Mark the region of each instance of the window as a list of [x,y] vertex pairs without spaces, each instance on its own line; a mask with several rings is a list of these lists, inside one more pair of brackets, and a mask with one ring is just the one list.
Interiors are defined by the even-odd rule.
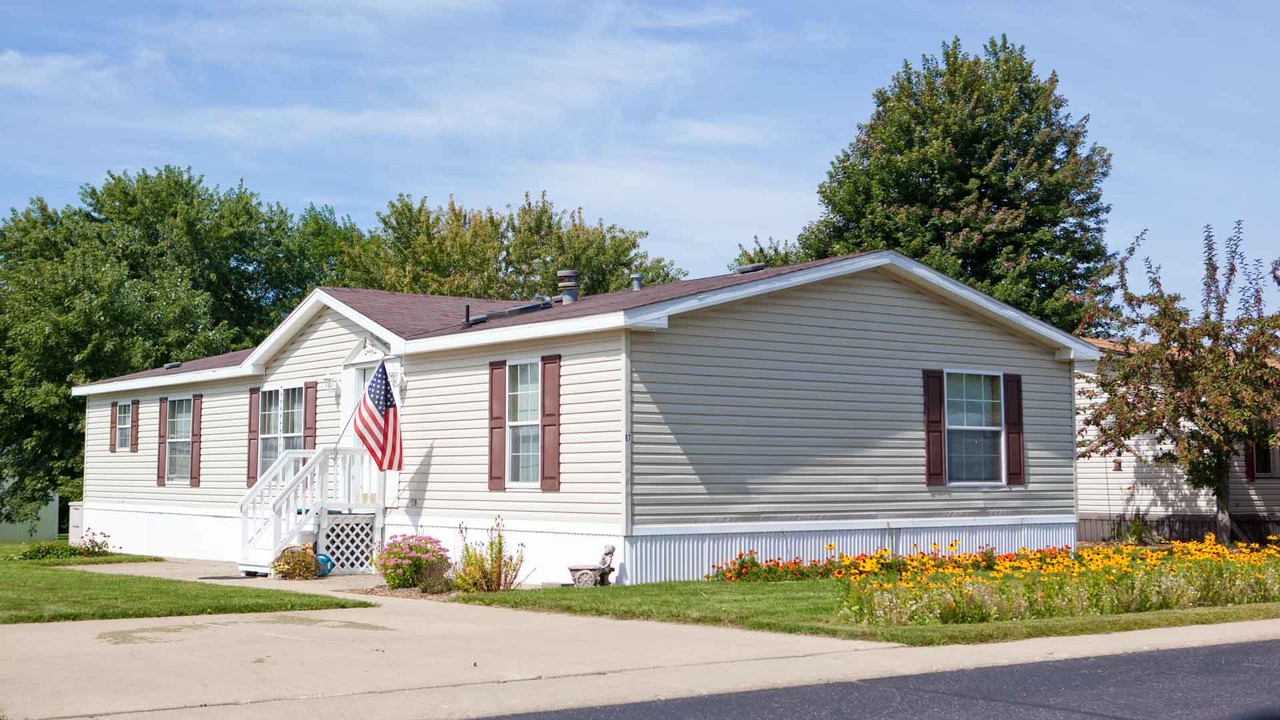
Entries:
[[[1273,458],[1276,453],[1277,448],[1273,447],[1269,447],[1263,443],[1259,443],[1254,445],[1253,449],[1255,457],[1255,473],[1259,475],[1270,475],[1274,473],[1275,464],[1273,462]],[[1273,420],[1266,424],[1269,431],[1275,431],[1277,421]]]
[[116,450],[129,450],[131,446],[132,406],[128,403],[119,403],[115,409],[116,415],[116,434],[114,440]]
[[994,484],[1003,482],[1003,424],[1001,376],[984,374],[947,372],[945,377],[946,395],[947,484]]
[[260,395],[259,420],[259,437],[260,441],[259,464],[259,477],[279,458],[284,451],[303,448],[303,424],[304,390],[300,387],[261,391]]
[[508,443],[507,482],[511,485],[538,485],[540,481],[540,449],[539,362],[526,362],[508,365],[508,397],[507,420]]
[[167,447],[166,474],[166,484],[176,481],[186,482],[190,480],[191,465],[192,399],[172,399],[168,400],[166,437]]

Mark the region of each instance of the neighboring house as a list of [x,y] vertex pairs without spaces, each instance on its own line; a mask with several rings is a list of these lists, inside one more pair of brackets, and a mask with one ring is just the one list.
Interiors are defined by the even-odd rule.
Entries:
[[0,523],[0,542],[22,542],[36,540],[53,540],[58,538],[58,518],[59,502],[56,496],[50,503],[41,508],[36,518],[30,522],[12,523]]
[[[1135,444],[1143,457],[1122,454],[1079,459],[1077,468],[1079,501],[1079,534],[1082,541],[1097,541],[1113,539],[1118,524],[1138,517],[1157,535],[1169,539],[1199,538],[1216,530],[1216,501],[1211,491],[1191,488],[1178,468],[1150,465],[1142,458],[1151,458],[1158,448],[1152,438],[1140,438]],[[1229,496],[1229,507],[1238,529],[1247,539],[1260,540],[1280,529],[1280,448],[1255,447],[1240,453],[1232,468]],[[1081,374],[1076,378],[1077,394],[1094,388],[1091,378],[1096,372],[1096,363],[1081,363]],[[1119,346],[1109,340],[1089,340],[1103,352],[1119,352]],[[1090,431],[1078,420],[1083,439],[1090,436]],[[1081,395],[1076,404],[1083,406],[1089,401]]]
[[[1076,542],[1073,373],[1077,362],[1097,360],[1096,348],[890,250],[769,269],[743,268],[741,272],[577,299],[576,285],[546,304],[512,310],[517,303],[336,288],[317,289],[257,348],[80,386],[72,392],[87,399],[84,522],[130,552],[239,561],[246,571],[263,570],[283,544],[315,538],[349,570],[367,567],[369,547],[394,533],[435,535],[457,553],[462,524],[474,543],[499,515],[511,540],[523,544],[530,583],[569,582],[566,565],[593,562],[607,543],[616,546],[620,583],[701,578],[711,566],[752,548],[767,556],[822,557],[829,542],[848,552],[921,548],[957,540],[967,549],[1057,546]],[[350,433],[338,438],[370,371],[385,359],[400,398],[405,456],[403,472],[377,473]]]

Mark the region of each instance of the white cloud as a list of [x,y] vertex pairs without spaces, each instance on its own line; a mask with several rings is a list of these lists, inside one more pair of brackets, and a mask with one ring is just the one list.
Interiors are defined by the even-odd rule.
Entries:
[[748,17],[749,13],[745,9],[711,5],[700,8],[645,8],[636,13],[633,22],[636,28],[651,29],[693,29],[721,25],[734,25]]
[[35,95],[63,94],[69,92],[99,96],[113,94],[118,91],[118,71],[107,65],[101,57],[55,53],[35,55],[25,54],[11,49],[0,53],[0,89],[9,90]]
[[758,146],[768,144],[780,134],[777,124],[763,119],[709,120],[687,118],[666,119],[656,126],[655,131],[661,141],[678,145],[723,146]]
[[530,188],[546,189],[551,199],[568,199],[583,206],[590,218],[601,217],[624,226],[650,232],[645,249],[673,260],[696,276],[722,273],[737,251],[738,244],[749,244],[753,236],[792,239],[804,224],[817,216],[818,206],[812,179],[794,175],[783,175],[755,162],[706,161],[645,153],[526,167],[512,173],[505,194],[511,198]]

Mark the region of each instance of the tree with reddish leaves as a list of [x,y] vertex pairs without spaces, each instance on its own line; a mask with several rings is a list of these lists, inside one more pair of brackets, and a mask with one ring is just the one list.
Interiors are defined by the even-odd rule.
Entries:
[[[1160,266],[1144,259],[1145,289],[1132,278],[1132,266],[1143,236],[1139,236],[1120,259],[1117,270],[1118,303],[1096,308],[1116,332],[1115,345],[1099,362],[1095,388],[1082,393],[1081,457],[1125,452],[1153,465],[1177,467],[1191,487],[1211,490],[1216,498],[1218,542],[1230,541],[1229,480],[1233,461],[1256,443],[1280,444],[1280,434],[1270,430],[1266,420],[1280,416],[1280,313],[1267,309],[1266,294],[1272,286],[1280,287],[1280,258],[1269,264],[1246,257],[1242,249],[1242,225],[1237,222],[1231,235],[1220,243],[1209,226],[1204,229],[1204,275],[1200,308],[1189,308],[1183,296],[1164,287]],[[1137,446],[1139,437],[1155,441]]]

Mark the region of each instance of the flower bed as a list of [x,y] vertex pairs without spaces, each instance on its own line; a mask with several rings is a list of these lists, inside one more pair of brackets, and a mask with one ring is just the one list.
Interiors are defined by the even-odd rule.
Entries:
[[868,625],[944,624],[1125,613],[1280,601],[1280,546],[1251,544],[1224,547],[1208,536],[1202,541],[1174,543],[1160,550],[1105,546],[1076,550],[1065,547],[998,555],[989,549],[974,553],[957,553],[958,544],[898,557],[887,550],[854,556],[835,553],[822,560],[758,560],[754,553],[744,553],[728,564],[714,568],[708,579],[732,582],[828,578],[842,579],[844,592],[843,611],[853,623]]

